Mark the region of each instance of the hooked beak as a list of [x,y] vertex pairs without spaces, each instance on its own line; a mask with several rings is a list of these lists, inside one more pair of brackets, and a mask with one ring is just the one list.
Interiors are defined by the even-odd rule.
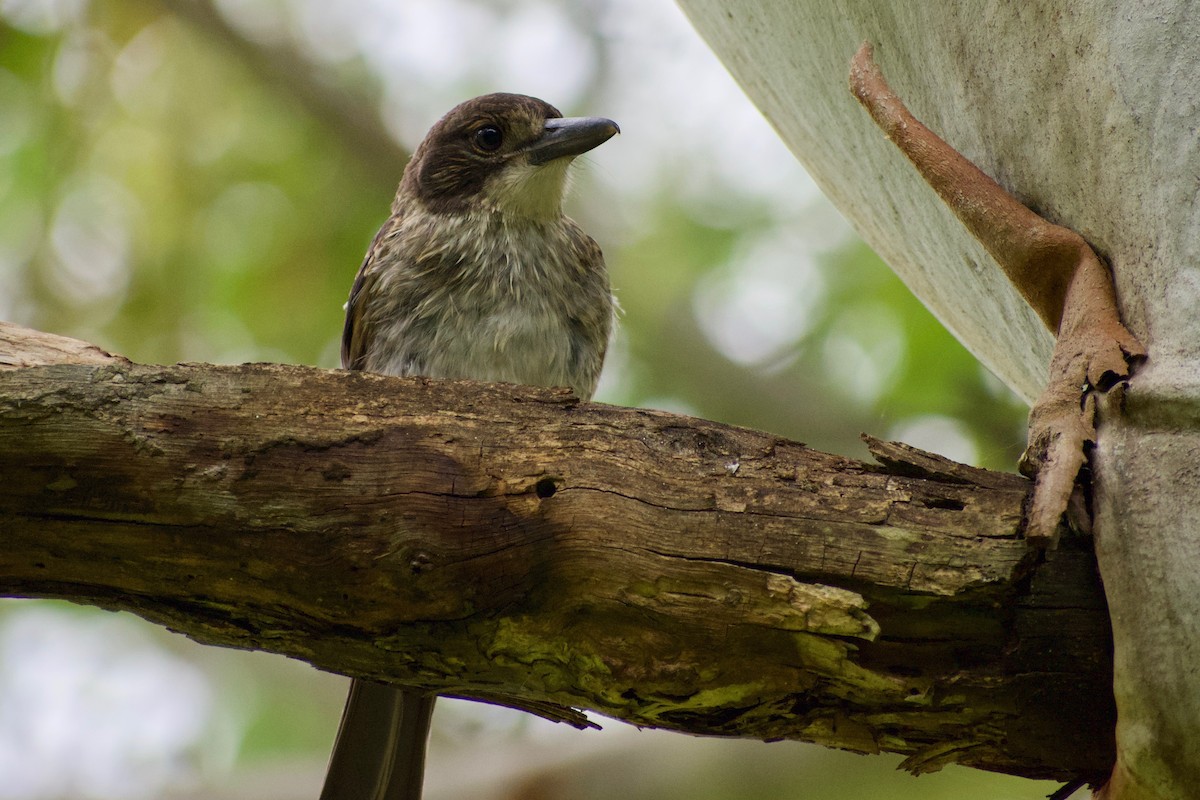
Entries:
[[579,118],[554,118],[546,120],[542,136],[526,149],[530,163],[534,165],[541,165],[560,158],[577,156],[598,146],[620,132],[618,125],[610,119],[595,117],[581,117]]

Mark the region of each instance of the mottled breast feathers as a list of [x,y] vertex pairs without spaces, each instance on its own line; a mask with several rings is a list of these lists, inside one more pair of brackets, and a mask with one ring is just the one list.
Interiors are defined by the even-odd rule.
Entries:
[[395,374],[568,386],[585,399],[594,390],[609,337],[614,306],[600,247],[560,210],[569,156],[540,163],[526,157],[560,112],[542,101],[518,95],[489,95],[456,107],[432,128],[406,168],[390,217],[375,237],[354,282],[348,303],[342,345],[342,361],[345,368]]

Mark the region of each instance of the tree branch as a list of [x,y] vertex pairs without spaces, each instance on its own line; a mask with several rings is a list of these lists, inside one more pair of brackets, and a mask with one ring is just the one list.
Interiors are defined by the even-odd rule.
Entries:
[[0,363],[22,367],[0,372],[0,595],[62,598],[135,613],[205,643],[270,651],[305,660],[323,669],[546,711],[556,706],[589,709],[639,725],[710,735],[802,739],[859,751],[908,753],[907,768],[922,772],[952,762],[1033,777],[1102,776],[1113,753],[1108,620],[1088,540],[1070,540],[1040,563],[1019,537],[1028,482],[1018,476],[977,470],[902,446],[870,441],[884,467],[817,452],[771,435],[659,412],[581,403],[566,391],[382,376],[276,365],[139,365],[46,335],[0,324]]

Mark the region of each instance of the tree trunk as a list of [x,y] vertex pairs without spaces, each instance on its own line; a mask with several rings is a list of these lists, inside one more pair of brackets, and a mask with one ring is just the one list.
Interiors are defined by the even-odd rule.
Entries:
[[277,652],[338,672],[503,703],[579,724],[581,707],[641,725],[708,735],[802,739],[859,751],[904,753],[915,772],[954,762],[1035,778],[1103,777],[1113,753],[1107,616],[1088,539],[1070,539],[1044,559],[1020,539],[1026,479],[967,467],[899,445],[870,441],[881,466],[824,454],[770,435],[665,413],[581,403],[566,391],[382,376],[276,365],[137,365],[70,341],[0,324],[0,401],[0,594],[59,598],[133,612],[205,643]]
[[865,1],[679,0],[695,25],[837,206],[917,294],[980,359],[1027,399],[1040,392],[1051,342],[989,257],[879,132],[845,89],[847,64],[862,40],[870,40],[890,82],[918,117],[1038,213],[1081,234],[1111,263],[1126,323],[1150,350],[1150,361],[1105,412],[1094,459],[1097,548],[1114,623],[1119,760],[1108,798],[1192,799],[1200,782],[1200,674],[1194,669],[1200,644],[1199,493],[1194,491],[1200,466],[1200,285],[1195,264],[1200,242],[1194,175],[1200,174],[1194,122],[1200,102],[1200,23],[1191,4],[1111,0],[1072,7],[1004,2],[883,4]]

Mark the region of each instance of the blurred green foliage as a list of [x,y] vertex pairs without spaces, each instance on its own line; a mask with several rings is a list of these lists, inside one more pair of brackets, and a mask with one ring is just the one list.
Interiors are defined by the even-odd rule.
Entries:
[[339,326],[341,301],[363,245],[384,215],[400,163],[374,170],[340,146],[338,137],[312,121],[292,99],[269,90],[213,42],[153,4],[93,3],[90,26],[57,36],[33,37],[10,28],[0,30],[0,66],[21,80],[31,124],[23,140],[6,154],[4,169],[17,175],[0,205],[0,228],[22,238],[23,257],[4,264],[7,314],[31,326],[81,336],[140,361],[212,361],[273,360],[313,363],[325,358]]
[[[303,15],[317,6],[304,0],[214,5],[205,1],[88,0],[30,3],[0,0],[0,317],[91,341],[140,361],[279,361],[335,367],[344,299],[362,254],[384,217],[411,141],[397,142],[381,119],[388,94],[431,93],[413,76],[390,74],[351,46],[327,52]],[[602,241],[625,316],[599,400],[661,407],[778,433],[830,450],[863,456],[857,435],[925,431],[921,446],[945,447],[986,467],[1011,468],[1023,444],[1024,408],[957,343],[859,240],[840,235],[819,245],[804,245],[805,226],[837,230],[845,224],[819,199],[782,212],[774,200],[707,174],[717,156],[674,148],[647,188],[615,185],[605,165],[636,153],[639,125],[671,128],[688,120],[655,113],[652,99],[642,118],[634,108],[619,148],[608,144],[586,164],[569,211]],[[340,683],[326,680],[308,696],[294,664],[286,679],[270,676],[276,658],[250,657],[208,669],[226,696],[239,696],[228,675],[246,669],[238,738],[243,754],[273,755],[299,750],[318,762],[332,737]],[[591,49],[565,112],[610,113],[601,103],[653,90],[620,75],[630,49],[659,47],[651,26],[632,36],[611,21],[632,7],[617,0],[556,5],[535,0],[456,1],[440,13],[478,6],[505,20],[557,13]],[[474,72],[446,83],[443,109],[487,87]],[[887,796],[935,796],[927,779],[916,794],[893,782]],[[851,796],[813,787],[838,780],[829,774],[809,784],[812,798]],[[344,7],[345,15],[378,13],[384,6],[364,1]],[[798,789],[772,785],[743,795],[782,797]],[[688,142],[694,131],[679,127],[667,141]],[[981,798],[1001,785],[979,775]],[[233,24],[224,14],[234,8],[249,19]],[[1044,790],[1032,788],[1003,796],[1036,797]],[[400,128],[422,129],[431,118]]]

